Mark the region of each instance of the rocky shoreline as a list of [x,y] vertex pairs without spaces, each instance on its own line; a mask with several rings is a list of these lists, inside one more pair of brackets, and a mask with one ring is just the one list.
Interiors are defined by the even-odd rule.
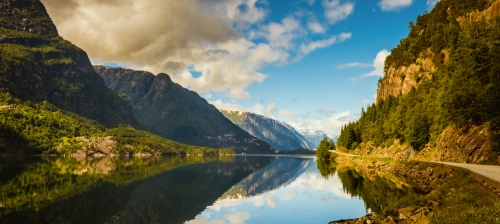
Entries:
[[[431,216],[439,213],[449,205],[442,205],[443,201],[438,202],[432,199],[442,199],[442,193],[447,197],[454,193],[463,194],[454,191],[457,190],[446,185],[454,185],[448,182],[460,176],[458,169],[433,163],[421,162],[396,162],[393,160],[383,159],[383,160],[371,158],[356,158],[344,156],[339,156],[335,158],[335,162],[341,166],[348,164],[355,167],[355,170],[364,176],[376,175],[381,176],[392,176],[400,179],[412,185],[423,192],[418,201],[410,202],[410,205],[398,208],[396,213],[392,212],[390,215],[378,214],[374,212],[359,218],[346,220],[338,220],[330,222],[330,224],[379,224],[408,223],[415,224],[431,222]],[[473,177],[467,170],[463,172],[467,172],[467,176],[474,180],[472,184],[477,188],[482,188],[483,191],[489,191],[478,179]],[[487,193],[494,193],[499,197],[493,200],[500,201],[500,193],[492,191]],[[474,200],[481,200],[479,197]]]

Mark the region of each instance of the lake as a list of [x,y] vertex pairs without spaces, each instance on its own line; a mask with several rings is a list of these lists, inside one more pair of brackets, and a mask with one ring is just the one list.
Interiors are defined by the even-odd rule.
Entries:
[[191,156],[174,156],[170,157],[105,157],[101,158],[37,157],[18,158],[14,157],[0,158],[0,223],[197,223],[327,223],[334,220],[360,217],[372,211],[382,213],[392,200],[412,192],[413,188],[387,177],[382,177],[357,171],[354,166],[317,161],[314,156],[221,156],[217,157]]

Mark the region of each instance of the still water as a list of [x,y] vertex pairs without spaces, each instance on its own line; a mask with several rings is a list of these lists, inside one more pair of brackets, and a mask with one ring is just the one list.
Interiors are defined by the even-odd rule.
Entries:
[[265,223],[327,223],[334,220],[360,217],[372,211],[382,212],[392,199],[408,194],[412,188],[386,177],[381,177],[357,170],[349,165],[319,162],[310,156],[242,156],[216,157],[178,157],[124,158],[120,157],[88,158],[41,158],[37,157],[17,158],[0,158],[0,223]]

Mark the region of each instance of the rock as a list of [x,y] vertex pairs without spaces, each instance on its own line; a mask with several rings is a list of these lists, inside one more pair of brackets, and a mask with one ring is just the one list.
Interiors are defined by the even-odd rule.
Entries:
[[428,223],[430,222],[429,217],[430,211],[427,207],[411,206],[409,207],[403,208],[398,210],[398,223],[405,224],[415,224]]
[[402,66],[398,68],[391,66],[387,69],[385,77],[379,87],[377,91],[377,101],[383,100],[390,96],[395,96],[404,95],[411,91],[411,89],[417,87],[419,83],[423,80],[430,80],[432,76],[431,74],[435,69],[432,60],[435,54],[429,49],[426,51],[421,53],[419,58],[412,64],[408,66]]

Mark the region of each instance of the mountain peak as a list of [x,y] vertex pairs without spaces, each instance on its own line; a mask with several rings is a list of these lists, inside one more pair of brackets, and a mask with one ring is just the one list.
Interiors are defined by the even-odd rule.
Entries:
[[0,27],[12,30],[6,34],[3,31],[0,39],[10,37],[27,36],[16,32],[11,31],[26,32],[36,35],[41,35],[45,37],[58,37],[58,32],[56,27],[50,18],[43,4],[38,0],[2,0],[0,3],[0,16],[2,20]]

